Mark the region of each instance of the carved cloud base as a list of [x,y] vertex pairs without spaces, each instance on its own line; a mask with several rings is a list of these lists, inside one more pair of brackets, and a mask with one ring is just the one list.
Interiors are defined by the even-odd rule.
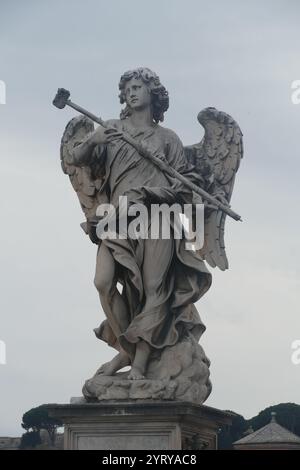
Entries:
[[171,347],[166,347],[159,356],[150,360],[146,375],[146,379],[140,380],[127,380],[128,372],[118,373],[112,376],[94,375],[91,379],[87,380],[83,388],[83,394],[87,401],[122,400],[168,400],[185,401],[197,404],[202,404],[207,398],[211,391],[211,383],[209,379],[209,361],[205,355],[202,347],[190,336],[183,341]]

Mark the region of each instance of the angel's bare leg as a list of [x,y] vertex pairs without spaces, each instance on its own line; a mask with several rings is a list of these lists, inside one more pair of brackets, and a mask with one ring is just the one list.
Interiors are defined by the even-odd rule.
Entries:
[[126,366],[130,365],[130,360],[128,356],[125,352],[121,352],[123,353],[118,353],[112,360],[100,366],[101,367],[97,370],[96,375],[100,374],[103,375],[108,376],[112,375],[119,370]]
[[[101,304],[111,327],[114,333],[117,338],[129,327],[129,317],[126,305],[117,288],[117,281],[115,275],[115,262],[108,248],[102,243],[98,252],[96,266],[95,285],[99,293]],[[110,362],[104,364],[98,369],[97,374],[112,375],[118,370],[130,364],[130,359],[124,350],[115,356]]]
[[[145,246],[143,268],[143,282],[146,299],[144,309],[146,312],[151,310],[160,300],[163,301],[164,293],[163,289],[168,269],[172,259],[173,249],[173,239],[150,239],[145,240]],[[142,340],[137,343],[135,357],[128,378],[136,380],[139,379],[143,379],[145,374],[151,349],[148,343]]]
[[144,379],[145,377],[144,375],[146,370],[149,356],[151,348],[150,347],[145,341],[141,340],[137,343],[135,357],[133,362],[132,367],[128,376],[128,379],[137,380]]

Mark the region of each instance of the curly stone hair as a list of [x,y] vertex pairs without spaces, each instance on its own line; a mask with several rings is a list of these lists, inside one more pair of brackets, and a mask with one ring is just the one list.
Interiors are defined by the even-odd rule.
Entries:
[[[137,79],[141,79],[146,84],[150,91],[151,95],[151,102],[152,106],[153,120],[157,123],[164,120],[164,114],[167,110],[169,106],[169,99],[168,92],[164,86],[161,83],[159,78],[154,72],[147,68],[136,68],[138,69],[131,70],[124,73],[121,77],[119,84],[120,95],[119,96],[121,105],[126,102],[125,95],[125,88],[126,82],[130,81],[133,78]],[[127,105],[121,112],[120,117],[122,119],[124,119],[130,115],[130,109]]]

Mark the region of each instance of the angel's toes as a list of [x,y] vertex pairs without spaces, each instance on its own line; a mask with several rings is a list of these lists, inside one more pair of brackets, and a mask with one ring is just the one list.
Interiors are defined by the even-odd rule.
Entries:
[[145,379],[145,377],[140,371],[136,369],[132,369],[129,374],[128,377],[129,380],[140,380]]

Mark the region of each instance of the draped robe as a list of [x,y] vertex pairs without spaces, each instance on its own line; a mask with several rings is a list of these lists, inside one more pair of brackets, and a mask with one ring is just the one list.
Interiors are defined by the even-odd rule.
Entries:
[[[123,285],[122,295],[129,312],[129,326],[117,338],[110,325],[117,321],[118,312],[114,312],[113,322],[109,317],[101,324],[97,331],[97,336],[120,351],[120,345],[132,358],[135,345],[141,338],[156,350],[173,345],[190,331],[198,341],[205,329],[194,303],[199,300],[211,285],[211,276],[199,254],[185,247],[186,239],[175,239],[172,231],[170,240],[132,239],[107,239],[100,241],[108,247],[116,263],[118,281]],[[175,179],[166,175],[150,161],[142,156],[129,144],[121,140],[117,140],[105,146],[98,145],[93,154],[102,163],[105,176],[100,190],[107,195],[108,200],[118,210],[119,196],[127,196],[129,203],[142,202],[149,206],[151,202],[173,204],[174,202],[185,203],[192,202],[192,192]],[[182,143],[173,131],[156,124],[146,129],[131,129],[125,120],[109,120],[110,125],[128,133],[137,140],[149,145],[155,154],[163,154],[169,165],[194,182],[200,179],[187,164]],[[155,287],[155,298],[146,308],[145,275]],[[145,260],[144,255],[150,249],[153,256]]]

